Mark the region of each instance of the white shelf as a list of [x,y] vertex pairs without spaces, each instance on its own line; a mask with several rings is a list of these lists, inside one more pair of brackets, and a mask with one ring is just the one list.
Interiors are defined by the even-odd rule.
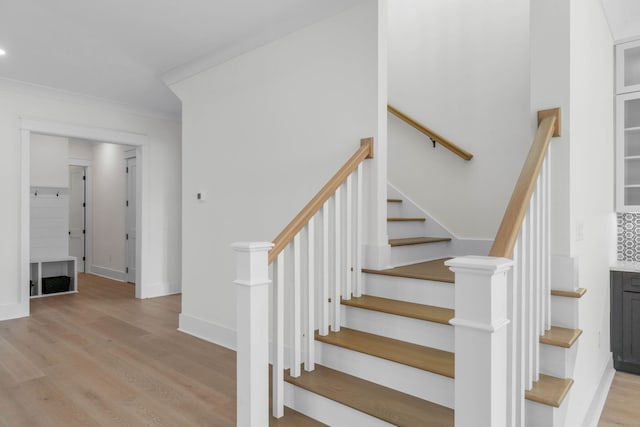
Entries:
[[[34,283],[34,290],[30,290],[30,297],[35,298],[67,294],[77,293],[77,258],[72,256],[64,255],[60,256],[51,256],[35,257],[30,260],[30,281]],[[66,276],[70,277],[69,290],[61,292],[44,294],[42,290],[42,279],[49,277],[57,277],[58,276]]]
[[631,132],[640,131],[640,127],[631,127],[629,128],[625,128],[624,131],[627,132]]

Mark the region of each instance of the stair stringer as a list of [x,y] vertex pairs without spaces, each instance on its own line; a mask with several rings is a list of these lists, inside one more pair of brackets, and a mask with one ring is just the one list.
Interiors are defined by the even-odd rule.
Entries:
[[[402,199],[402,203],[390,203],[388,216],[411,217],[423,217],[428,219],[423,223],[416,224],[408,223],[388,223],[388,230],[389,238],[417,237],[422,236],[451,238],[450,242],[427,245],[415,245],[424,247],[424,255],[420,255],[420,249],[407,250],[406,247],[400,247],[392,248],[391,263],[394,266],[446,257],[452,257],[470,255],[477,255],[484,256],[488,254],[494,240],[488,239],[462,239],[444,226],[424,209],[414,202],[392,184],[387,184],[388,197]],[[405,253],[411,253],[410,258],[405,258]],[[432,245],[436,245],[436,249],[427,249]]]

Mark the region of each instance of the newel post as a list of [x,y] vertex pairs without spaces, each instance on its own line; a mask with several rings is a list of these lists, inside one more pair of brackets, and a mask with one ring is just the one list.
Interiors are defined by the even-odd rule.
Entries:
[[237,290],[237,425],[243,427],[269,426],[269,376],[268,311],[269,307],[268,290],[270,282],[268,271],[268,252],[274,245],[270,242],[241,242],[232,244],[236,259],[236,278],[234,282]]
[[450,321],[455,328],[455,427],[481,426],[502,427],[507,426],[508,402],[508,338],[507,297],[508,273],[514,262],[506,258],[467,256],[449,260],[445,263],[455,274],[455,318]]

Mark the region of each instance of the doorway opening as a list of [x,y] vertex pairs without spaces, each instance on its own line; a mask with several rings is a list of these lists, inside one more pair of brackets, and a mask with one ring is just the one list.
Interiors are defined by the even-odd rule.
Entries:
[[[125,195],[130,188],[135,192],[129,210],[125,210],[125,205],[121,205],[122,221],[133,224],[133,238],[130,244],[122,244],[123,251],[130,252],[134,263],[130,269],[131,274],[125,272],[120,280],[135,282],[135,298],[142,298],[144,284],[141,279],[144,260],[141,245],[142,236],[138,236],[136,224],[140,224],[142,216],[142,186],[141,167],[146,136],[128,132],[22,119],[21,167],[21,204],[22,220],[20,228],[21,243],[20,260],[20,309],[28,316],[31,287],[30,278],[31,269],[30,225],[31,161],[32,136],[43,135],[81,140],[93,143],[105,143],[121,147],[120,153],[125,153],[124,145],[128,145],[127,158],[119,157],[126,162],[135,157],[136,166],[129,179],[122,177],[122,191]],[[92,170],[91,161],[74,162],[74,159],[66,158],[68,163],[65,167],[66,184],[60,186],[68,187],[69,195],[78,198],[84,197],[84,209],[69,210],[69,216],[66,224],[65,239],[69,238],[67,251],[84,252],[82,256],[74,256],[80,260],[78,271],[88,271],[95,262],[91,249],[91,234],[86,232],[91,225],[89,184]],[[125,240],[123,234],[120,241]]]

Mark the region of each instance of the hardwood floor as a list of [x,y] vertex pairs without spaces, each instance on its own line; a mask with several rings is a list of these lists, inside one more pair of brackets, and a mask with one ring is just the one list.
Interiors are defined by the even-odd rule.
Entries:
[[[31,303],[31,317],[0,322],[0,427],[27,426],[234,426],[236,417],[235,352],[176,331],[182,298],[178,295],[144,300],[134,299],[134,286],[80,273],[78,294],[35,299]],[[271,425],[280,426],[320,425],[294,411],[288,411],[282,420],[271,419]]]
[[638,426],[640,422],[640,406],[637,404],[640,399],[640,376],[623,372],[617,371],[611,387],[599,422],[597,427],[630,426]]

